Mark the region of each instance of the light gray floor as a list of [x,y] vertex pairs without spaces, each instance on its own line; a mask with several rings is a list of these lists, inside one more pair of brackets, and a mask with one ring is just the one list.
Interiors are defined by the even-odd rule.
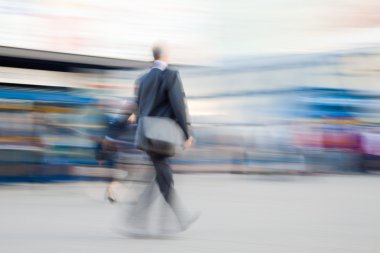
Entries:
[[323,253],[380,252],[380,176],[316,176],[312,177],[280,176],[203,175],[176,175],[176,184],[180,194],[188,206],[202,210],[202,215],[198,222],[188,231],[170,238],[158,239],[139,239],[122,236],[116,230],[120,218],[121,206],[108,204],[103,199],[104,183],[38,184],[28,184],[0,187],[0,253],[28,252],[32,253],[55,252],[105,252],[109,253],[124,252],[189,252],[193,253],[206,252],[230,252]]

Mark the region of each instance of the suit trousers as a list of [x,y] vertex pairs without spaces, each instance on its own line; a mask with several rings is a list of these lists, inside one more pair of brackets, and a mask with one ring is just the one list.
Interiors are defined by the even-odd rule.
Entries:
[[169,164],[168,160],[169,156],[161,155],[156,153],[148,152],[148,154],[151,159],[155,169],[156,174],[155,181],[157,184],[159,189],[165,200],[168,204],[174,213],[178,221],[181,226],[184,224],[187,214],[186,208],[184,206],[179,197],[178,197],[174,188],[174,183],[173,178],[172,169]]
[[163,155],[158,154],[156,153],[148,152],[148,154],[153,164],[156,173],[155,180],[158,186],[160,191],[167,203],[171,206],[172,206],[172,198],[174,181],[173,180],[172,170],[168,162],[168,157]]
[[[149,152],[147,153],[151,160],[155,169],[155,181],[148,185],[144,191],[141,195],[135,206],[132,210],[130,218],[133,223],[133,220],[137,221],[137,226],[143,228],[147,226],[147,219],[143,217],[149,213],[149,211],[151,206],[155,198],[155,183],[158,186],[160,193],[170,208],[173,212],[181,228],[186,224],[186,219],[188,218],[188,214],[186,209],[177,195],[174,189],[174,184],[172,170],[168,162],[168,156],[161,155],[156,153]],[[169,224],[162,224],[163,227]]]

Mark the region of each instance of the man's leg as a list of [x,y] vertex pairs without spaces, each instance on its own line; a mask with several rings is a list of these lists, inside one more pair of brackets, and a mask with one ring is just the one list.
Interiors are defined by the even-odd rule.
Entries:
[[199,213],[192,215],[190,215],[178,197],[173,187],[174,183],[173,179],[172,170],[168,162],[168,158],[165,156],[150,153],[149,156],[150,156],[156,171],[156,181],[159,187],[161,193],[166,201],[173,211],[180,225],[182,230],[186,229],[199,217]]
[[171,196],[174,182],[173,179],[172,171],[168,163],[167,157],[166,156],[158,155],[160,154],[149,153],[149,155],[153,163],[156,172],[156,176],[155,179],[162,194],[164,198],[169,205],[171,205]]

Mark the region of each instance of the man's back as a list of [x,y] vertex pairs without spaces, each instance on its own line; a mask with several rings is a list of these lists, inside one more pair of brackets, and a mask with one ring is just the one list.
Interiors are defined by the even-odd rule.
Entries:
[[137,84],[139,88],[137,100],[139,117],[149,116],[166,117],[170,118],[176,121],[183,130],[187,139],[189,137],[188,128],[188,123],[187,110],[185,102],[185,96],[181,80],[178,71],[168,68],[164,70],[156,68],[152,68],[149,72],[137,80]]

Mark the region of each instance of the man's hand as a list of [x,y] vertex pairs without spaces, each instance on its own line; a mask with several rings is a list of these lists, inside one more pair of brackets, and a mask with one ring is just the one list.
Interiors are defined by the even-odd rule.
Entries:
[[135,124],[137,119],[136,115],[134,113],[130,115],[128,119],[128,122],[132,124]]
[[188,149],[195,143],[195,139],[191,136],[185,141],[184,146],[183,144],[184,149]]

